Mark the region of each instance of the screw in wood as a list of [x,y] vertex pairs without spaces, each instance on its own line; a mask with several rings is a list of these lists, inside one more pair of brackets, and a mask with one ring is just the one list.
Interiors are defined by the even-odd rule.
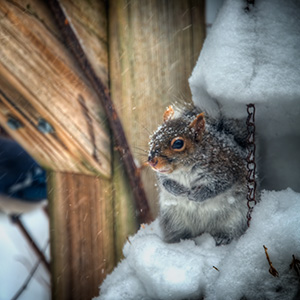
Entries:
[[23,124],[17,119],[11,116],[10,116],[7,121],[7,124],[9,128],[13,130],[17,130],[22,127],[23,127]]
[[54,131],[53,127],[52,126],[49,122],[42,118],[41,117],[38,121],[37,129],[42,133],[44,134],[53,133]]

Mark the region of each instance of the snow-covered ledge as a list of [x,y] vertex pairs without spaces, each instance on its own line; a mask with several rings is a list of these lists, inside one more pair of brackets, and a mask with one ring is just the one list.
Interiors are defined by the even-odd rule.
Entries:
[[[256,299],[300,299],[295,297],[299,286],[299,278],[294,270],[289,268],[294,254],[299,259],[300,247],[300,220],[299,216],[300,206],[300,195],[289,189],[281,192],[264,192],[261,201],[254,210],[250,228],[246,232],[239,240],[227,245],[217,247],[213,238],[208,234],[202,235],[194,240],[184,240],[179,243],[167,244],[162,241],[162,235],[157,220],[151,224],[145,226],[125,244],[123,251],[125,258],[114,271],[102,284],[99,299],[104,300],[150,300],[167,299],[171,300],[198,299],[204,296],[206,300],[213,299],[232,300],[244,297],[249,300]],[[279,273],[279,277],[273,277],[269,272],[269,267],[264,250],[263,245],[267,247],[270,258],[274,266]]]

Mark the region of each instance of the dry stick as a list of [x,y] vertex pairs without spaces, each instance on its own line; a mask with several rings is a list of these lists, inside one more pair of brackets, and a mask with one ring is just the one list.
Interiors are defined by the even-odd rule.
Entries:
[[[41,261],[41,257],[40,256],[38,260],[32,269],[28,276],[23,284],[17,292],[13,297],[11,300],[17,300],[20,296],[26,289],[29,283],[33,277],[39,266],[42,260]],[[49,241],[48,241],[45,246],[43,250],[43,253],[46,250],[49,244]],[[44,257],[44,254],[43,255]]]
[[268,249],[264,244],[263,247],[265,251],[266,257],[270,267],[269,269],[269,273],[273,276],[275,277],[279,277],[279,273],[278,272],[273,266],[268,253],[267,251]]
[[116,144],[118,150],[123,160],[136,203],[139,214],[138,216],[140,223],[149,223],[152,219],[146,195],[143,186],[139,171],[134,162],[122,125],[110,96],[109,91],[104,85],[101,80],[96,74],[86,55],[81,46],[81,45],[68,20],[63,9],[58,0],[50,0],[49,4],[52,10],[56,20],[66,42],[68,49],[69,47],[79,64],[82,70],[90,82],[97,94],[106,113],[110,127],[112,131]]
[[300,277],[300,260],[299,260],[294,256],[296,255],[292,255],[292,263],[290,265],[290,269],[294,269],[296,272],[298,277]]
[[48,271],[49,273],[50,271],[50,265],[46,258],[44,254],[39,248],[33,240],[20,219],[19,216],[12,216],[11,218],[13,223],[15,223],[18,227],[22,233],[37,255],[40,259],[40,260],[44,265]]

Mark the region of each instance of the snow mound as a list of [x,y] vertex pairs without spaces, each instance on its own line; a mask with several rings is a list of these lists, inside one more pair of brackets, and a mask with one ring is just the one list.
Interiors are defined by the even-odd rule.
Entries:
[[[125,258],[107,278],[100,287],[100,296],[94,299],[109,300],[120,299],[124,300],[159,299],[198,299],[203,296],[207,299],[240,299],[244,296],[248,299],[292,299],[296,297],[299,285],[299,279],[295,270],[289,268],[294,254],[299,260],[300,250],[300,195],[290,189],[278,192],[263,191],[262,201],[256,206],[252,216],[251,226],[239,240],[227,245],[216,247],[214,239],[208,234],[204,234],[193,240],[183,240],[179,243],[173,244],[167,244],[162,241],[162,234],[157,220],[151,224],[143,226],[124,246],[123,251]],[[269,272],[269,265],[267,261],[263,245],[267,247],[270,258],[274,266],[279,273],[279,277],[273,277]]]
[[227,117],[246,119],[246,104],[254,103],[256,107],[256,130],[260,146],[260,174],[263,179],[262,187],[269,190],[276,189],[280,190],[290,187],[299,192],[300,162],[299,150],[300,144],[300,21],[300,0],[267,0],[255,1],[255,6],[249,5],[249,11],[245,10],[247,1],[235,0],[226,0],[204,43],[200,56],[189,81],[195,105],[206,111],[208,115],[215,116],[221,114]]
[[[282,1],[278,0],[265,0],[256,2],[254,7],[250,6],[250,12],[245,12],[246,2],[238,0],[227,0],[223,6],[205,42],[196,66],[189,81],[195,103],[212,114],[219,112],[219,105],[225,115],[237,117],[244,117],[245,105],[252,102],[257,104],[258,109],[274,113],[278,116],[283,113],[282,108],[290,115],[299,115],[300,109],[300,92],[299,88],[300,80],[300,36],[300,8],[299,1],[291,0]],[[296,104],[297,111],[291,109]],[[284,126],[281,130],[289,128]]]

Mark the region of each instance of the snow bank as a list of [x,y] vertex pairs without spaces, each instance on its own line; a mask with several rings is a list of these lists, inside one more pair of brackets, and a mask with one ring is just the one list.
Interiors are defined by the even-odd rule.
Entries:
[[[125,258],[106,279],[100,288],[100,296],[94,299],[109,300],[120,299],[124,300],[159,299],[199,299],[202,295],[207,299],[240,299],[244,296],[248,299],[293,299],[297,293],[299,282],[295,270],[289,270],[293,254],[299,259],[300,251],[300,195],[289,189],[279,192],[263,192],[261,202],[255,208],[251,225],[244,235],[238,240],[228,245],[216,247],[214,239],[207,233],[193,240],[185,240],[175,244],[167,244],[162,241],[162,235],[157,220],[143,228],[125,244],[123,251]],[[263,245],[267,247],[273,265],[279,273],[279,277],[274,277],[268,272],[269,266],[264,252]]]
[[256,103],[256,114],[257,134],[260,140],[261,147],[260,158],[260,172],[264,180],[261,185],[268,190],[290,187],[300,192],[300,157],[299,153],[300,143],[300,12],[300,0],[267,0],[255,1],[255,6],[250,6],[250,11],[245,12],[246,1],[238,0],[226,0],[206,39],[196,66],[189,81],[195,104],[211,115],[223,114],[228,117],[241,118],[246,118],[246,103]]
[[[285,110],[290,115],[299,115],[300,109],[300,92],[299,88],[300,80],[300,36],[300,22],[299,18],[300,12],[299,0],[286,0],[283,4],[282,0],[269,0],[257,1],[250,12],[245,12],[246,2],[238,0],[227,0],[223,6],[206,40],[197,64],[189,81],[193,95],[194,102],[212,114],[217,114],[220,105],[224,114],[230,116],[243,117],[245,112],[245,104],[253,102],[257,103],[259,110],[263,109],[264,113],[268,112],[280,117]],[[293,123],[283,127],[277,126],[277,130],[282,130],[287,133],[294,128]],[[297,112],[293,109],[296,104]],[[281,111],[282,106],[286,107]]]

